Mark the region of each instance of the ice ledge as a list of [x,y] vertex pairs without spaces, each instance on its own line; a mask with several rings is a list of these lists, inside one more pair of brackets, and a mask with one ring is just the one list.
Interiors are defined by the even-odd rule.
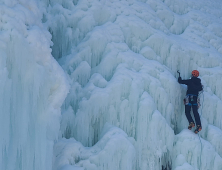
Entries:
[[135,149],[132,143],[134,140],[133,138],[129,138],[125,132],[119,128],[106,124],[103,129],[101,134],[101,138],[94,146],[90,147],[84,147],[81,143],[77,141],[73,138],[67,139],[64,138],[54,145],[54,170],[79,170],[88,169],[92,170],[115,169],[120,169],[135,170],[135,155],[136,157]]
[[[176,170],[182,169],[182,168],[178,166],[189,167],[187,164],[190,164],[193,168],[194,169],[205,170],[209,169],[220,170],[222,166],[222,159],[215,150],[213,146],[207,141],[199,137],[198,135],[187,129],[188,130],[184,130],[175,137],[174,150],[174,156],[173,160],[176,160],[173,165],[173,169],[176,168]],[[181,154],[185,157],[182,159],[180,155]],[[184,170],[187,168],[183,168],[184,169]]]

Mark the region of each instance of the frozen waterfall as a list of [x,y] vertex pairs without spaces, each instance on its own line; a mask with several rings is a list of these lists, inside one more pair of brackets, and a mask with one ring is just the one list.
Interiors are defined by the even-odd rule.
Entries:
[[41,21],[42,13],[39,9],[38,4],[34,1],[17,1],[7,1],[0,4],[0,17],[1,21],[0,26],[1,33],[0,40],[0,95],[1,93],[0,102],[0,152],[0,170],[35,170],[52,169],[53,146],[56,139],[58,139],[58,134],[60,126],[61,106],[68,92],[69,86],[66,76],[61,68],[52,56],[50,46],[52,44],[50,40],[51,36]]
[[[0,170],[133,170],[222,170],[222,164],[222,63],[222,5],[220,0],[85,0],[3,0],[0,4],[0,78],[1,109],[0,130]],[[199,111],[203,128],[198,135],[187,129],[188,123],[184,113],[183,99],[186,91],[186,86],[177,83],[177,70],[180,70],[183,79],[188,79],[193,68],[199,70],[204,90],[200,96],[201,104]]]

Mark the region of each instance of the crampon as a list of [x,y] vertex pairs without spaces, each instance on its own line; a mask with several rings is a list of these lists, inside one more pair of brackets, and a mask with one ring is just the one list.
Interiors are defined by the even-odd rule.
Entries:
[[191,122],[188,127],[189,130],[191,130],[194,126],[195,128],[195,124],[192,122]]
[[196,134],[202,130],[202,127],[199,125],[197,125],[197,127],[194,132]]

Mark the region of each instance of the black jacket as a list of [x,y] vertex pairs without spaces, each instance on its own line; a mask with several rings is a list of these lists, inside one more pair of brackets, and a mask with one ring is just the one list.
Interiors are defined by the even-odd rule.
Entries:
[[186,94],[192,94],[198,96],[199,91],[202,91],[203,90],[202,86],[201,81],[200,79],[196,77],[192,77],[191,79],[186,80],[182,80],[180,76],[178,79],[178,81],[180,84],[184,84],[187,85],[187,90]]

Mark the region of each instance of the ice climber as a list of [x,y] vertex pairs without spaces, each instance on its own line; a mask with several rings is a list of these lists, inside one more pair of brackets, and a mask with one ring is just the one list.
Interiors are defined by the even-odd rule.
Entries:
[[195,128],[195,124],[191,115],[191,106],[192,108],[195,119],[196,124],[196,128],[194,132],[197,133],[202,130],[202,128],[200,118],[198,111],[199,104],[198,100],[198,96],[199,92],[203,90],[202,83],[201,85],[201,80],[198,78],[199,74],[200,73],[196,70],[193,70],[191,79],[183,80],[182,79],[179,73],[178,81],[180,84],[184,84],[188,86],[187,87],[186,98],[184,99],[185,109],[185,113],[189,123],[188,129],[191,130],[194,126]]

